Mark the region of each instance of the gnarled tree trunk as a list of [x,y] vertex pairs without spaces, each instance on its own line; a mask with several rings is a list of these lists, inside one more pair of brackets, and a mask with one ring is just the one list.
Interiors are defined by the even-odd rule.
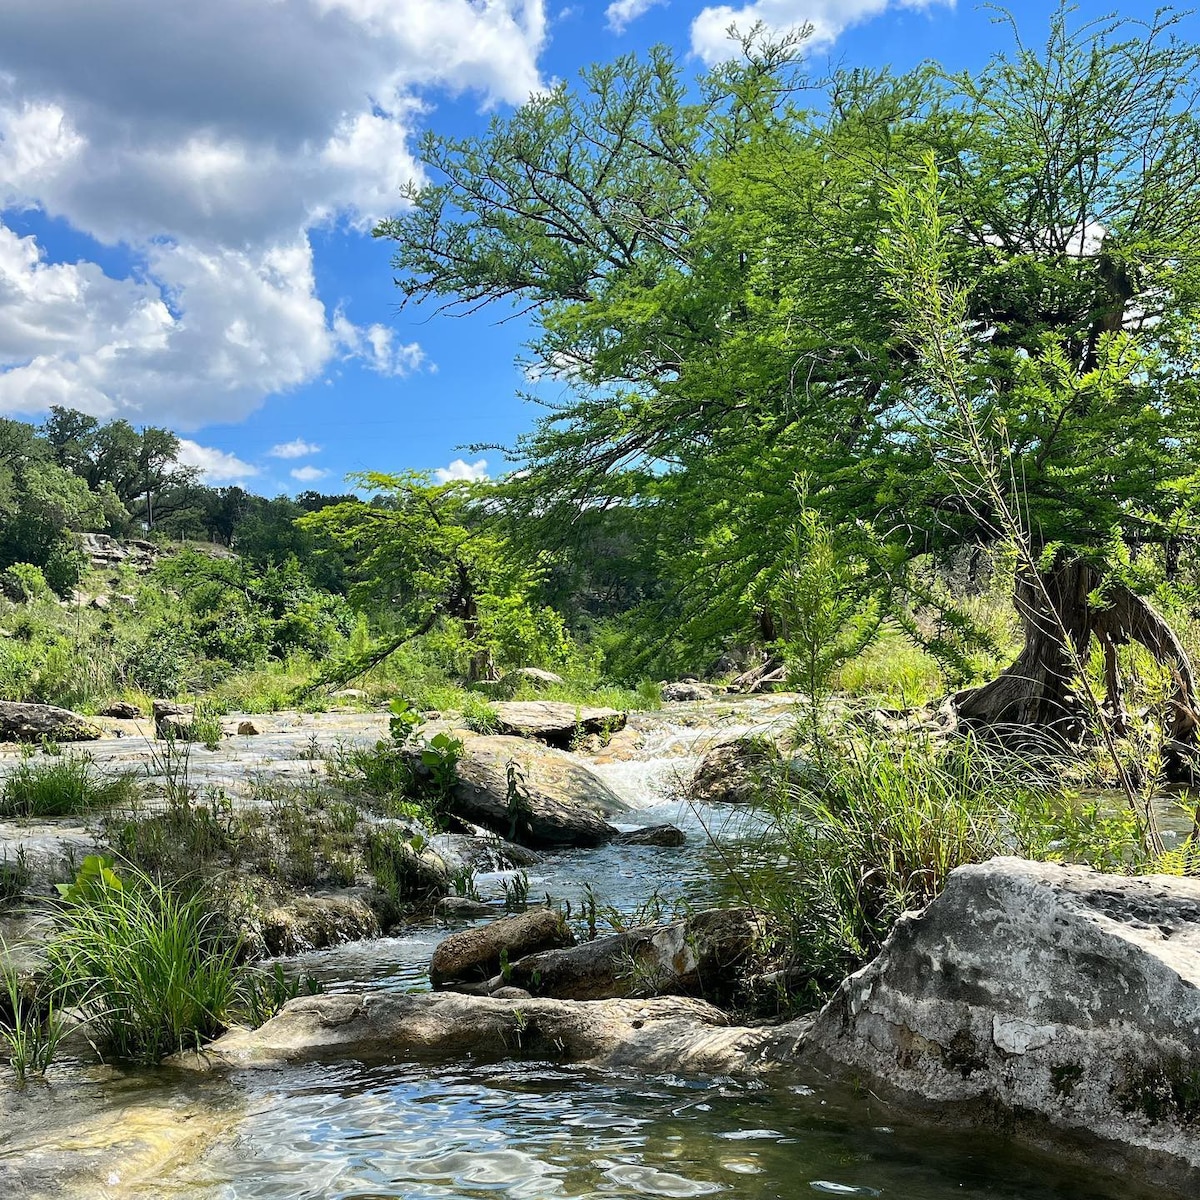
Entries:
[[[1041,586],[1029,579],[1019,580],[1014,599],[1025,629],[1025,644],[1016,662],[988,684],[959,693],[952,699],[961,724],[989,730],[1005,740],[1059,740],[1078,743],[1090,731],[1095,718],[1073,686],[1079,661],[1086,664],[1092,635],[1096,636],[1105,652],[1105,715],[1119,730],[1125,725],[1123,686],[1117,666],[1117,647],[1133,641],[1140,644],[1171,671],[1172,687],[1166,732],[1170,740],[1169,767],[1175,775],[1184,771],[1196,746],[1198,725],[1196,683],[1188,655],[1175,634],[1147,600],[1119,584],[1106,588],[1106,605],[1094,608],[1087,599],[1100,580],[1086,563],[1072,560],[1041,574]],[[1047,611],[1047,596],[1055,611]]]

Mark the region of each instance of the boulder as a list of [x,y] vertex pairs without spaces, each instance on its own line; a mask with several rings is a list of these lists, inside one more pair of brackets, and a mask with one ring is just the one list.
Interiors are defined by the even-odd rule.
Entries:
[[536,848],[601,845],[617,835],[601,814],[623,811],[627,806],[591,769],[567,753],[509,736],[467,736],[463,738],[463,750],[456,766],[457,778],[448,800],[448,807],[456,817],[486,827],[510,840]]
[[496,906],[465,896],[446,896],[439,900],[435,906],[434,912],[438,917],[449,920],[472,920],[484,917],[496,916]]
[[256,948],[268,955],[291,955],[323,949],[350,941],[379,936],[380,926],[376,913],[362,898],[345,895],[298,895],[265,910],[257,924]]
[[486,981],[498,973],[504,960],[510,963],[539,951],[572,944],[573,938],[561,914],[550,908],[537,908],[450,935],[435,948],[430,965],[430,979],[435,990],[455,984]]
[[0,741],[29,741],[36,742],[44,740],[62,742],[93,740],[101,736],[100,731],[78,714],[54,705],[0,701]]
[[780,761],[779,751],[771,740],[757,736],[743,736],[720,743],[707,751],[688,785],[687,797],[696,802],[738,804],[751,803],[761,796],[772,770]]
[[903,916],[875,960],[843,983],[814,1025],[803,1055],[868,1082],[871,1089],[960,1123],[1005,1127],[1078,1156],[1135,1171],[1161,1186],[1195,1188],[1200,1158],[1200,880],[1161,876],[1130,877],[1099,874],[1085,868],[1003,858],[954,870],[943,893],[922,913]]
[[587,1063],[598,1067],[645,1072],[733,1074],[745,1069],[749,1057],[763,1042],[761,1031],[729,1027],[726,1016],[708,1003],[690,998],[615,1000],[588,1003],[543,999],[475,997],[453,993],[418,994],[364,993],[308,996],[289,1001],[281,1012],[256,1030],[233,1030],[198,1053],[179,1054],[169,1061],[177,1067],[200,1070],[272,1067],[284,1062],[356,1059],[363,1062],[496,1061],[507,1059]]
[[237,734],[240,736],[257,736],[260,732],[251,720],[241,720],[237,726]]
[[672,824],[666,823],[620,832],[615,840],[618,844],[631,845],[640,845],[666,847],[678,847],[686,844],[686,836],[682,830]]
[[190,740],[195,709],[190,705],[180,705],[171,701],[155,699],[152,705],[152,712],[157,738],[172,738],[185,741]]
[[474,871],[489,872],[511,870],[536,865],[542,857],[538,852],[508,841],[482,828],[478,834],[442,833],[429,838],[430,847],[443,859],[451,873]]
[[523,667],[508,672],[500,679],[497,688],[500,694],[512,695],[520,685],[524,685],[537,689],[565,684],[564,678],[552,672],[532,667]]
[[144,717],[144,713],[138,705],[125,701],[116,701],[101,709],[99,715],[105,717],[123,720],[136,720]]
[[694,681],[681,681],[677,682],[665,682],[660,685],[663,701],[672,703],[710,700],[715,696],[716,692],[714,688]]
[[568,948],[535,953],[516,961],[501,982],[525,988],[533,994],[564,999],[586,1000],[657,995],[692,995],[722,1003],[735,995],[755,945],[763,933],[763,925],[750,909],[709,909],[666,925],[640,927]]
[[498,721],[498,733],[538,740],[563,749],[569,748],[574,741],[586,735],[612,733],[624,728],[627,714],[610,708],[581,707],[572,704],[547,701],[510,701],[497,703],[492,706]]

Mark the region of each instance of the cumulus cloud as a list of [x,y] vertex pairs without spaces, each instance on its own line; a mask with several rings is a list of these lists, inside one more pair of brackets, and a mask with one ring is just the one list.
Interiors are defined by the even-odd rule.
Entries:
[[613,0],[604,11],[608,26],[613,32],[620,34],[634,21],[656,6],[667,2],[667,0]]
[[312,465],[307,465],[302,467],[293,469],[290,472],[291,477],[298,481],[307,483],[316,481],[325,477],[329,474],[329,471]]
[[323,447],[306,441],[302,438],[297,438],[288,442],[276,444],[267,452],[269,456],[284,459],[292,459],[314,455],[320,452]]
[[259,473],[258,468],[238,458],[234,455],[215,448],[203,446],[189,439],[180,439],[178,461],[184,465],[198,468],[205,481],[210,484],[239,481],[255,476]]
[[[746,33],[760,23],[770,32],[777,33],[805,26],[812,27],[808,45],[812,48],[828,47],[847,28],[897,8],[927,9],[935,5],[953,7],[956,0],[757,0],[738,9],[730,5],[707,6],[695,18],[691,27],[691,46],[696,55],[711,64],[733,57],[739,50],[726,32],[732,24]],[[634,5],[646,0],[616,0]]]
[[447,467],[435,469],[433,473],[435,480],[439,483],[446,483],[454,481],[477,481],[488,478],[487,469],[488,464],[484,457],[472,464],[460,458],[452,461]]
[[[329,312],[316,291],[309,234],[316,227],[338,222],[362,229],[397,207],[399,186],[421,176],[409,144],[428,89],[472,90],[484,104],[521,101],[540,86],[537,58],[546,36],[543,0],[255,0],[211,0],[189,6],[152,0],[6,0],[0,7],[0,412],[35,412],[53,403],[190,427],[246,416],[266,396],[309,381],[340,356],[392,377],[430,368],[418,343],[402,343],[383,325],[355,326],[342,312]],[[43,248],[2,221],[5,213],[36,208],[101,242],[125,247],[136,263],[128,278],[107,274],[94,262],[50,263]]]

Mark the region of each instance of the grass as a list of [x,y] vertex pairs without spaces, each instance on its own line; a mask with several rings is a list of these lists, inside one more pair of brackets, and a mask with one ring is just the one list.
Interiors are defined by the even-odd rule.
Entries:
[[95,772],[89,756],[64,756],[45,761],[23,760],[5,781],[0,797],[0,816],[34,817],[43,818],[77,815],[131,803],[142,786],[134,776],[126,774],[105,778]]
[[124,868],[119,879],[109,873],[95,875],[64,908],[60,929],[47,948],[51,977],[63,996],[82,1010],[99,1045],[118,1059],[153,1065],[168,1054],[201,1044],[223,1032],[239,1006],[243,972],[238,963],[238,946],[231,941],[201,890],[185,897],[136,868]]
[[[10,1068],[18,1085],[23,1086],[31,1075],[44,1076],[56,1054],[63,1031],[61,1016],[52,999],[42,1004],[12,965],[0,963],[0,1001],[5,1009],[0,1016],[0,1045],[5,1048]],[[6,953],[6,948],[0,940],[0,954]]]

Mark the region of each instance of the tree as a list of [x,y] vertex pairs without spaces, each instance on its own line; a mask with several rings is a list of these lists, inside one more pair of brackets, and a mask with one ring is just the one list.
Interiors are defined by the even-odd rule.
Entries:
[[[1124,547],[1152,548],[1195,535],[1193,504],[1200,447],[1196,341],[1200,248],[1193,234],[1200,211],[1200,137],[1188,103],[1197,83],[1197,48],[1175,40],[1176,18],[1072,27],[1062,6],[1041,52],[1020,42],[976,76],[840,72],[807,95],[796,74],[795,46],[746,38],[742,62],[709,73],[690,96],[666,53],[588,71],[576,92],[563,85],[473,141],[427,140],[424,155],[441,182],[415,196],[415,208],[377,231],[398,241],[395,263],[406,298],[449,297],[450,305],[515,300],[537,318],[533,351],[543,370],[564,373],[572,391],[517,448],[529,470],[517,486],[531,512],[561,516],[596,504],[652,507],[663,560],[678,580],[674,617],[711,642],[724,634],[775,636],[776,614],[760,601],[798,514],[793,480],[807,480],[807,502],[835,530],[869,525],[894,561],[993,543],[1012,535],[987,478],[998,479],[1003,507],[1018,518],[1036,569],[1019,580],[1017,603],[1026,620],[1026,651],[1002,680],[958,699],[964,717],[984,723],[1078,724],[1071,674],[1096,635],[1111,657],[1121,640],[1138,640],[1176,671],[1175,736],[1193,734],[1195,693],[1185,653],[1122,565]],[[962,299],[954,347],[976,419],[1003,458],[964,454],[962,414],[931,364],[927,311],[937,293]],[[937,287],[920,291],[903,224],[903,195],[925,179],[931,162],[938,199],[915,223],[939,226]],[[965,649],[961,623],[939,650]]]

